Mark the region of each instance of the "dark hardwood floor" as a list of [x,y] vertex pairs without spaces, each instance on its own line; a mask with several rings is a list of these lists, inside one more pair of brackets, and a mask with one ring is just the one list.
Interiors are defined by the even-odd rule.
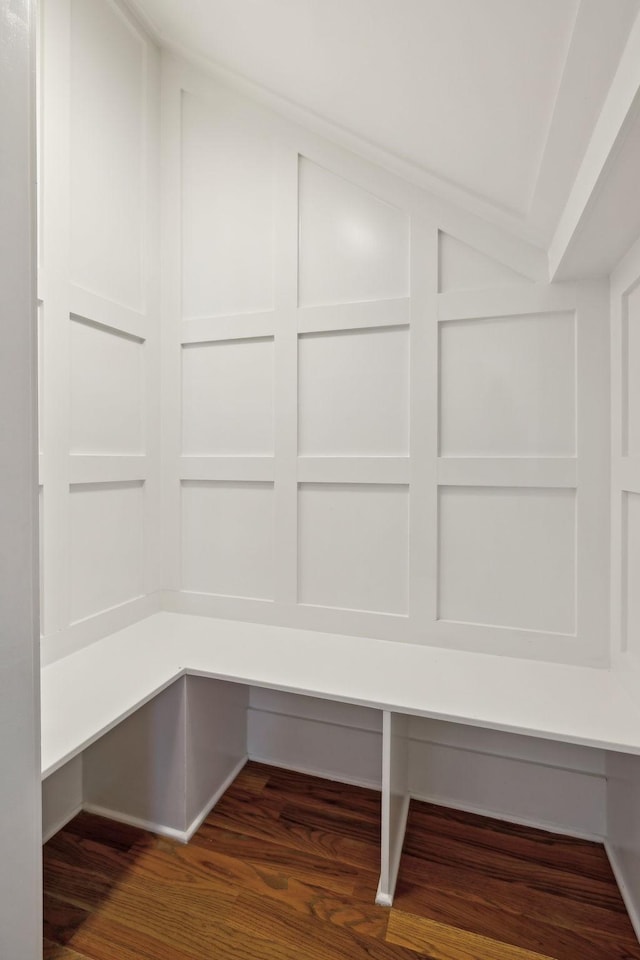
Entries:
[[376,792],[250,763],[187,846],[82,813],[44,846],[44,960],[308,960],[631,960],[640,960],[640,951],[602,846],[413,801],[394,905],[390,910],[373,904],[377,884],[380,800]]

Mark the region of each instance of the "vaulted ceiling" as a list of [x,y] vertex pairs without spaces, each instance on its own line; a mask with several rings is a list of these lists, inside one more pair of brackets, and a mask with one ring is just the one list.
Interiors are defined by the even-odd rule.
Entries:
[[227,78],[248,81],[274,96],[274,104],[300,108],[335,138],[366,146],[378,160],[436,193],[546,249],[554,236],[640,8],[640,0],[178,0],[132,0],[163,45],[206,62]]

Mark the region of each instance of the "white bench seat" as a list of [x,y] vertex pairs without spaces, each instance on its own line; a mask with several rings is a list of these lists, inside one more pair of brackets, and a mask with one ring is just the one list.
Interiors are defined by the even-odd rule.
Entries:
[[610,670],[536,662],[263,625],[167,612],[160,612],[45,667],[42,672],[42,777],[48,776],[182,675],[210,677],[361,705],[398,713],[432,718],[640,755],[640,708]]
[[[42,669],[42,776],[44,780],[182,677],[203,677],[250,687],[261,687],[374,708],[383,712],[381,877],[377,902],[391,904],[400,860],[408,808],[407,718],[413,715],[636,755],[640,755],[640,709],[611,670],[530,661],[234,621],[161,611]],[[218,717],[222,726],[244,722],[246,712],[242,706]],[[238,768],[227,765],[216,782],[218,797]]]

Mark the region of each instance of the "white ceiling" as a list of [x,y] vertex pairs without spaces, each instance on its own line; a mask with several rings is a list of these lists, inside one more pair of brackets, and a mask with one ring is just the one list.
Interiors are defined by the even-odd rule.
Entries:
[[336,139],[346,132],[379,149],[378,158],[403,162],[403,170],[433,191],[543,246],[548,244],[563,209],[640,5],[640,0],[178,0],[132,0],[165,46],[208,61],[333,124]]

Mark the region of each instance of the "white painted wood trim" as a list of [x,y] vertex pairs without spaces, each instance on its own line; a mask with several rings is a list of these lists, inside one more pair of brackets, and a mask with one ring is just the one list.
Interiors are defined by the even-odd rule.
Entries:
[[438,230],[413,219],[411,227],[411,302],[410,353],[410,408],[409,415],[411,455],[409,465],[410,490],[409,563],[409,616],[416,632],[427,630],[437,617],[438,569],[438,504],[437,473],[439,398],[439,361],[437,315],[437,298],[439,263]]
[[625,136],[640,96],[640,15],[635,21],[592,134],[591,138],[549,248],[549,268],[551,280],[556,276],[576,239],[602,184],[617,148]]
[[275,468],[274,514],[274,600],[294,605],[297,600],[298,558],[298,506],[296,472],[298,440],[298,345],[297,322],[298,288],[298,188],[299,156],[293,145],[280,144],[276,152],[275,248],[274,252],[276,323],[275,349],[274,462]]
[[139,341],[144,341],[148,335],[148,323],[145,313],[134,310],[129,307],[114,302],[71,283],[69,287],[69,312],[71,316],[124,334]]
[[438,483],[442,485],[469,486],[487,486],[573,488],[578,487],[578,469],[576,460],[572,458],[458,458],[439,458],[437,465]]
[[625,873],[620,863],[615,846],[605,839],[604,846],[617,884],[626,908],[635,933],[640,942],[640,903],[638,899],[637,891],[632,891],[627,884]]
[[182,330],[180,340],[183,345],[199,343],[220,342],[247,339],[260,339],[274,336],[276,325],[276,313],[272,311],[265,313],[205,318],[192,318],[184,319],[181,326]]
[[[336,126],[220,66],[186,51],[170,37],[162,37],[165,60],[188,78],[191,88],[205,94],[212,83],[217,83],[272,110],[281,120],[283,128],[294,129],[299,138],[304,138],[304,154],[322,150],[322,165],[330,166],[337,154],[343,163],[347,160],[356,172],[356,179],[362,179],[368,170],[374,169],[383,173],[388,193],[395,194],[389,202],[398,204],[398,194],[407,203],[412,202],[421,216],[431,221],[439,219],[447,232],[460,237],[489,255],[502,259],[511,267],[534,280],[546,280],[548,275],[546,257],[536,236],[526,236],[522,219],[438,179],[423,169],[389,153]],[[465,212],[464,207],[474,206],[473,212]]]
[[137,623],[161,610],[161,594],[154,593],[134,599],[71,625],[65,630],[42,638],[41,647],[41,667],[46,667],[55,662],[73,654],[113,633]]
[[274,457],[208,457],[184,456],[179,459],[177,473],[180,480],[235,481],[273,482],[275,475]]
[[300,307],[297,314],[299,334],[307,334],[358,329],[369,329],[409,325],[411,317],[411,302],[410,298],[395,300],[385,300],[325,306]]
[[244,756],[238,762],[234,768],[214,792],[202,809],[191,822],[185,831],[185,838],[184,842],[188,842],[197,831],[211,811],[219,801],[245,766],[248,760],[248,756]]
[[516,316],[539,313],[574,311],[576,303],[577,287],[572,284],[536,284],[531,286],[523,285],[498,287],[481,290],[459,290],[438,294],[438,317],[441,322],[465,319],[481,319],[506,316]]
[[299,457],[297,463],[297,477],[299,483],[408,484],[410,479],[410,458],[388,457],[372,458],[362,457]]
[[53,836],[61,830],[84,809],[84,804],[79,804],[62,817],[60,818],[43,833],[42,840],[43,845],[49,841]]
[[149,475],[149,458],[144,455],[135,456],[103,455],[98,456],[84,455],[69,455],[68,476],[70,485],[83,484],[110,483],[140,481],[145,481]]
[[385,710],[383,714],[382,790],[381,857],[381,872],[376,897],[376,903],[387,906],[392,905],[399,869],[410,802],[408,786],[408,718]]

